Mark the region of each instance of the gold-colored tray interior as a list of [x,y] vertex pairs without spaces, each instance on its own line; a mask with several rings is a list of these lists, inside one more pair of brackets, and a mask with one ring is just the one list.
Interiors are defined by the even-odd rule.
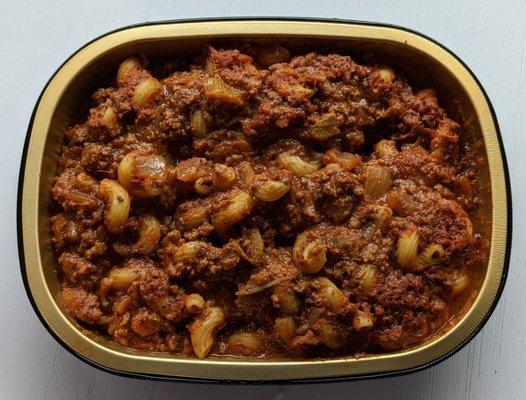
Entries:
[[[131,28],[113,33],[95,41],[80,51],[63,66],[47,87],[35,112],[27,155],[22,202],[22,224],[27,280],[35,305],[45,322],[64,344],[80,355],[106,368],[131,373],[188,378],[240,380],[271,380],[329,378],[386,373],[417,368],[446,355],[470,337],[492,308],[501,283],[505,261],[507,214],[505,178],[496,129],[489,107],[480,88],[468,71],[452,56],[442,48],[416,34],[390,27],[325,22],[289,21],[226,21],[170,23]],[[328,360],[299,360],[279,361],[214,358],[199,360],[177,355],[135,352],[113,344],[104,337],[82,329],[64,313],[58,300],[59,284],[55,270],[56,261],[51,248],[48,220],[51,201],[50,191],[64,132],[95,89],[105,84],[115,75],[118,64],[127,57],[143,52],[150,58],[167,58],[199,54],[204,43],[229,42],[273,43],[278,42],[292,49],[303,50],[329,48],[342,54],[374,53],[376,57],[393,65],[409,77],[412,84],[435,88],[443,106],[452,114],[466,123],[466,140],[470,142],[484,138],[486,162],[480,169],[481,181],[491,183],[484,187],[484,214],[492,220],[485,233],[492,243],[487,262],[480,272],[480,292],[474,303],[456,325],[419,347],[396,353],[369,356],[357,359],[347,357]]]

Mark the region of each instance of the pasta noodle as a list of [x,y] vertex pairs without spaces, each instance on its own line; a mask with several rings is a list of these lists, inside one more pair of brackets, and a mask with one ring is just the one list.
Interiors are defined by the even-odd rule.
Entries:
[[368,330],[373,327],[374,323],[374,321],[373,317],[371,313],[358,310],[355,315],[353,319],[353,326],[354,330],[359,332],[363,331]]
[[297,237],[296,241],[293,248],[293,259],[298,268],[303,272],[307,274],[313,274],[319,272],[325,264],[327,258],[326,253],[326,246],[322,239],[317,236],[315,232],[311,231],[305,231]]
[[337,313],[342,309],[346,300],[346,297],[330,279],[323,277],[321,277],[316,279],[315,283],[319,286],[319,290],[322,297],[323,297],[325,306],[332,312]]
[[177,217],[178,221],[182,224],[183,228],[187,230],[192,229],[198,227],[204,223],[208,218],[211,213],[211,205],[207,204],[198,204],[194,203],[191,207],[186,210],[177,212]]
[[223,191],[230,189],[233,185],[236,177],[236,174],[234,169],[223,164],[215,164],[214,167],[215,176],[215,180],[214,184],[217,189]]
[[132,102],[137,106],[142,107],[148,104],[154,97],[162,88],[162,85],[156,79],[152,77],[148,77],[139,82],[139,83],[136,87],[132,98]]
[[362,161],[361,156],[355,154],[344,152],[340,152],[335,150],[331,150],[327,152],[324,158],[324,162],[327,164],[333,163],[337,163],[344,168],[351,170],[361,165]]
[[275,201],[279,199],[285,195],[290,189],[290,185],[286,183],[268,180],[263,182],[256,185],[254,192],[255,197],[262,201],[269,202]]
[[198,294],[194,293],[187,296],[186,295],[185,302],[185,307],[188,312],[194,314],[199,313],[203,310],[205,306],[205,302],[202,296]]
[[112,106],[108,106],[104,112],[103,116],[102,117],[102,121],[103,125],[107,127],[109,130],[113,130],[117,128],[118,128],[118,117],[116,113],[114,108]]
[[399,266],[403,269],[407,271],[412,271],[416,267],[417,261],[417,255],[419,239],[418,233],[414,230],[408,230],[402,233],[398,241],[397,252],[397,261]]
[[202,314],[189,326],[192,346],[197,357],[201,359],[206,357],[211,348],[214,341],[214,334],[225,324],[225,316],[220,307],[211,307],[204,310]]
[[249,333],[236,333],[229,336],[227,343],[226,352],[232,354],[250,356],[256,355],[261,353],[263,349],[263,343],[255,334]]
[[117,75],[117,82],[118,86],[124,86],[134,72],[141,69],[141,65],[140,60],[136,57],[130,57],[121,63],[118,70]]
[[261,65],[266,68],[273,64],[285,62],[289,60],[291,56],[290,52],[286,48],[279,46],[272,46],[274,47],[260,49],[257,58],[257,62]]
[[438,264],[442,262],[447,259],[447,255],[444,249],[441,245],[437,244],[431,244],[426,247],[422,253],[418,257],[419,264],[425,266]]
[[470,280],[468,275],[464,273],[459,273],[455,278],[451,287],[451,294],[453,297],[457,296],[464,291],[469,286]]
[[387,140],[383,139],[378,142],[375,146],[375,153],[379,158],[383,158],[385,159],[393,157],[397,155],[398,153],[395,142],[391,140]]
[[109,274],[108,278],[110,279],[110,285],[114,288],[120,290],[126,290],[133,282],[137,278],[137,274],[133,269],[124,267],[125,268],[112,269]]
[[235,191],[230,193],[229,194],[227,204],[212,214],[212,222],[217,229],[225,229],[240,221],[250,213],[253,207],[253,200],[251,195],[243,191]]
[[395,77],[394,71],[390,68],[388,67],[384,67],[380,69],[379,68],[378,72],[380,76],[383,81],[389,83],[393,81]]
[[125,155],[119,164],[118,171],[118,179],[121,185],[127,189],[132,196],[139,198],[149,198],[157,196],[161,191],[162,186],[166,180],[166,163],[163,157],[158,155],[152,155],[140,150],[135,150]]
[[324,345],[332,349],[336,349],[344,345],[344,339],[340,333],[337,330],[334,325],[324,319],[318,319],[315,323],[313,327],[316,334]]
[[190,128],[194,136],[198,138],[203,138],[207,135],[208,131],[207,124],[207,119],[211,119],[209,115],[206,111],[196,110],[191,114],[190,123]]
[[391,177],[391,173],[388,167],[381,166],[377,165],[373,165],[366,168],[365,173],[365,190],[368,195],[374,198],[380,197],[387,193],[391,188],[392,181]]
[[275,323],[275,328],[277,333],[280,338],[286,342],[290,342],[296,335],[296,331],[297,329],[296,324],[294,318],[289,316],[289,317],[276,318]]
[[103,179],[100,184],[100,188],[101,194],[106,198],[107,208],[105,222],[107,227],[110,232],[117,232],[121,231],[128,220],[128,216],[130,209],[130,199],[127,192],[118,182],[107,179]]
[[279,308],[281,312],[287,315],[295,315],[300,311],[301,303],[297,296],[295,294],[291,287],[287,286],[277,285],[273,291],[272,298],[274,305]]
[[183,244],[177,247],[173,255],[174,262],[186,262],[195,260],[197,256],[209,246],[207,243],[200,241],[191,241]]
[[248,188],[253,184],[256,177],[253,169],[249,162],[240,162],[236,167],[239,179],[244,187]]
[[121,255],[124,256],[135,253],[144,255],[152,253],[156,248],[161,237],[161,227],[159,221],[154,217],[150,215],[142,216],[139,230],[139,238],[137,242],[132,245],[128,245],[120,243],[116,243],[114,246],[115,251]]
[[368,264],[370,265],[366,265],[362,268],[360,280],[360,285],[361,293],[366,296],[372,294],[372,289],[375,283],[376,279],[376,270],[375,266]]
[[296,174],[301,175],[307,175],[315,172],[320,169],[319,163],[315,162],[310,162],[305,161],[298,156],[285,153],[281,153],[277,158],[278,163],[283,167]]

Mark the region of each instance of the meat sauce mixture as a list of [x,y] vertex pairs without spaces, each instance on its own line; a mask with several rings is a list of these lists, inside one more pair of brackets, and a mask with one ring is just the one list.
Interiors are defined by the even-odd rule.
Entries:
[[112,86],[96,91],[86,120],[67,130],[52,193],[55,203],[50,224],[62,287],[61,298],[70,314],[85,327],[104,334],[117,344],[138,350],[189,354],[203,359],[211,354],[262,358],[325,357],[389,352],[420,344],[455,316],[460,304],[469,302],[475,294],[474,275],[485,257],[486,245],[470,220],[480,206],[476,152],[462,140],[463,128],[445,114],[432,89],[413,90],[404,78],[385,65],[369,61],[362,66],[346,55],[311,53],[292,55],[286,48],[245,46],[240,49],[206,47],[198,58],[151,65],[144,55],[123,60]]

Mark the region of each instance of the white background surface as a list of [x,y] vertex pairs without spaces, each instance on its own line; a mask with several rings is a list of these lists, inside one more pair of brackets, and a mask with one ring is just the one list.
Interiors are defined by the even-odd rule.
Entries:
[[[525,213],[526,165],[526,3],[522,1],[475,0],[471,1],[399,1],[292,0],[148,1],[52,1],[0,0],[0,183],[0,242],[1,246],[0,315],[0,399],[157,399],[286,399],[335,398],[372,399],[526,399],[526,302],[524,298],[526,279]],[[50,76],[66,57],[89,40],[109,30],[128,24],[165,19],[212,16],[247,16],[252,15],[334,17],[399,24],[422,32],[441,42],[455,52],[471,67],[486,89],[497,113],[509,162],[514,200],[514,240],[508,283],[498,307],[481,333],[464,349],[438,366],[410,376],[347,383],[287,386],[217,386],[139,381],[110,375],[86,365],[62,349],[43,328],[33,312],[25,294],[20,276],[17,252],[15,219],[17,176],[24,137],[31,112],[39,93]]]

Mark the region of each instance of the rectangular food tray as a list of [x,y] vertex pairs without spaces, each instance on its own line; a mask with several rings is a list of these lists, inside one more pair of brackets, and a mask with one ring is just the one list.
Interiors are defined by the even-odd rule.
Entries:
[[[110,372],[129,376],[191,381],[256,382],[294,382],[338,380],[390,375],[419,370],[442,361],[465,345],[481,328],[496,305],[504,284],[508,267],[511,231],[511,198],[505,157],[497,124],[490,102],[474,75],[452,52],[421,34],[398,27],[369,23],[326,20],[266,19],[222,19],[160,22],[123,28],[101,36],[81,48],[62,65],[46,85],[35,107],[27,133],[20,174],[18,200],[18,231],[20,263],[26,290],[35,311],[48,331],[68,350],[90,364]],[[418,347],[396,353],[317,360],[245,360],[237,358],[210,357],[204,360],[178,355],[138,352],[115,345],[106,338],[84,329],[69,317],[58,300],[59,285],[48,225],[51,200],[51,184],[57,168],[57,159],[65,131],[89,95],[116,71],[118,64],[127,57],[143,52],[150,57],[173,57],[198,53],[203,45],[217,40],[221,41],[261,43],[278,43],[293,48],[333,48],[340,53],[361,54],[369,52],[401,69],[411,78],[435,89],[443,106],[448,110],[461,110],[463,121],[469,121],[468,129],[471,140],[484,139],[486,164],[480,171],[481,179],[488,182],[484,211],[492,223],[488,235],[490,247],[477,298],[455,324]]]

